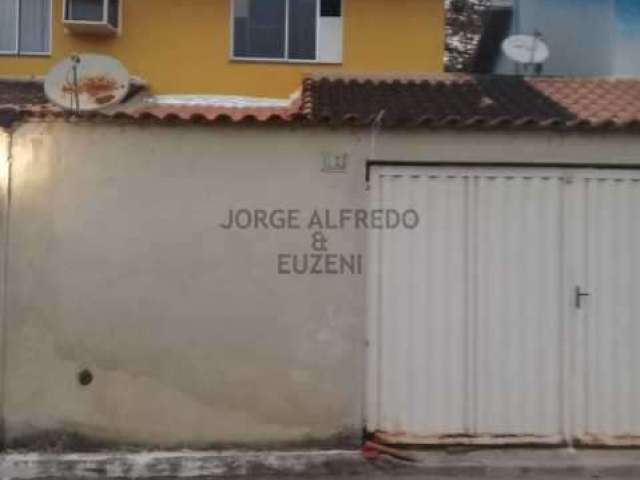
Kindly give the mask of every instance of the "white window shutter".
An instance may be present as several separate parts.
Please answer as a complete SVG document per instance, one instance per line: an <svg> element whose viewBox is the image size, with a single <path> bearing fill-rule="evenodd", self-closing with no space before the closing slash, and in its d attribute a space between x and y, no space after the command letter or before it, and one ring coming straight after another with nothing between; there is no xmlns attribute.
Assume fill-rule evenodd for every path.
<svg viewBox="0 0 640 480"><path fill-rule="evenodd" d="M325 63L341 63L343 58L343 16L339 17L320 17L318 28L318 61Z"/></svg>

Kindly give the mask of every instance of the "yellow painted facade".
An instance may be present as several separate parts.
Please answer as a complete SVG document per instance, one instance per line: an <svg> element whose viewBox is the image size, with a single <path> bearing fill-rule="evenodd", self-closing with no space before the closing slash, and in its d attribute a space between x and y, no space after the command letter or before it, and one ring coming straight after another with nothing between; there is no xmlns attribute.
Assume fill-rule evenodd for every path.
<svg viewBox="0 0 640 480"><path fill-rule="evenodd" d="M160 94L226 94L275 97L286 97L299 88L302 75L309 72L332 71L357 73L370 72L440 72L443 68L444 32L444 0L343 0L344 32L343 62L339 65L235 61L230 59L231 0L124 0L121 35L114 37L95 37L67 32L62 22L63 0L53 0L52 55L35 57L21 56L0 56L0 76L42 76L60 59L72 53L94 52L108 54L117 58L135 75L147 81L154 92Z"/></svg>

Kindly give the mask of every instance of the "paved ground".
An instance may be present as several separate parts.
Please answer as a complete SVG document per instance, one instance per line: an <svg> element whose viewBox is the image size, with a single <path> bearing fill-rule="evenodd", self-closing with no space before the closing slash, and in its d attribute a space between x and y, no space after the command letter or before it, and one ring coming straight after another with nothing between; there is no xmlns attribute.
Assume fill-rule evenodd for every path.
<svg viewBox="0 0 640 480"><path fill-rule="evenodd" d="M604 480L618 480L622 478L629 479L636 479L639 477L597 476L586 474L577 476L575 475L546 475L524 474L515 476L475 475L453 475L449 476L424 474L407 475L403 474L382 474L384 475L330 476L297 476L253 477L243 477L252 480L423 480L476 480L480 479L493 480L591 480L595 479ZM238 477L215 477L210 480L238 480ZM165 477L151 480L169 480ZM170 480L179 480L177 476Z"/></svg>
<svg viewBox="0 0 640 480"><path fill-rule="evenodd" d="M459 450L420 451L409 452L415 462L400 461L384 456L371 460L365 460L360 451L260 452L154 452L138 453L54 454L20 453L0 455L0 480L126 480L130 479L173 480L187 478L191 480L247 479L256 480L283 480L304 479L327 480L470 480L474 479L501 480L561 480L626 479L640 480L640 450L547 450L541 449Z"/></svg>
<svg viewBox="0 0 640 480"><path fill-rule="evenodd" d="M340 475L336 476L280 476L258 477L198 477L198 480L238 480L242 478L249 480L479 480L588 480L617 480L621 478L632 478L636 479L639 477L595 476L587 474L577 476L575 475L545 475L541 476L533 474L524 474L516 476L460 476L458 475L448 476L385 474L386 475L344 476ZM70 480L113 480L113 477L66 477ZM146 480L181 480L186 477L154 477ZM61 477L35 477L34 480L57 480ZM128 478L120 478L116 480L129 480L133 477Z"/></svg>
<svg viewBox="0 0 640 480"><path fill-rule="evenodd" d="M294 480L298 478L306 480L475 480L479 479L494 480L591 480L596 479L601 480L605 480L609 479L614 480L621 477L608 477L584 475L582 476L547 476L525 475L514 477L503 477L487 476L483 477L473 476L434 476L426 475L418 476L394 475L391 474L382 476L333 476L311 477L253 477L249 480ZM222 480L238 480L238 477L228 478ZM220 477L214 480L221 480Z"/></svg>

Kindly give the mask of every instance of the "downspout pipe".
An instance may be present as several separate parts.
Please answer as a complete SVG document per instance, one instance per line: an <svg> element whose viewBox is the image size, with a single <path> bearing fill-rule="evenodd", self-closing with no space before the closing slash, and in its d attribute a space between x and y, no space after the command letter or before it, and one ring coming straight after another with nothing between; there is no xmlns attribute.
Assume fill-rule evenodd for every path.
<svg viewBox="0 0 640 480"><path fill-rule="evenodd" d="M12 170L12 163L14 132L12 128L17 119L17 114L10 122L4 123L5 116L0 113L0 236L0 347L0 446L4 449L6 445L6 411L5 407L6 395L7 350L8 304L8 276L9 254L9 243L11 208Z"/></svg>

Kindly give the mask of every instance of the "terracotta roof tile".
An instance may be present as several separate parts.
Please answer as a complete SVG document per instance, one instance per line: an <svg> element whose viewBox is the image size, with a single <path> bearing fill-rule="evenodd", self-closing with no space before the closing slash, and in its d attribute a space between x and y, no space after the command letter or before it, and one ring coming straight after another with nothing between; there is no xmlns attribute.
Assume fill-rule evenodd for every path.
<svg viewBox="0 0 640 480"><path fill-rule="evenodd" d="M0 80L0 108L7 107L40 105L44 105L48 103L41 83L36 81L18 80Z"/></svg>
<svg viewBox="0 0 640 480"><path fill-rule="evenodd" d="M148 119L159 121L206 122L226 121L235 122L288 122L293 120L300 110L300 101L294 101L289 107L236 107L209 105L168 105L145 103L130 108L125 105L109 113L110 116L137 120Z"/></svg>
<svg viewBox="0 0 640 480"><path fill-rule="evenodd" d="M388 74L375 76L312 75L305 78L301 95L285 106L245 106L237 107L206 104L158 104L146 91L139 89L122 104L99 113L81 115L87 119L118 119L137 121L209 123L214 122L268 122L367 126L379 119L384 127L508 128L538 129L581 128L640 128L640 79L604 79L457 75L453 74L419 75ZM7 125L20 118L74 116L47 102L39 82L0 81L0 126Z"/></svg>
<svg viewBox="0 0 640 480"><path fill-rule="evenodd" d="M535 88L556 102L561 103L569 111L578 118L584 121L596 124L604 122L613 122L619 125L640 121L640 81L632 79L594 79L589 81L581 80L557 80L540 78L528 80Z"/></svg>
<svg viewBox="0 0 640 480"><path fill-rule="evenodd" d="M444 81L441 77L429 78L415 78L409 82L401 82L384 78L375 81L346 78L311 77L305 80L304 103L311 106L309 113L315 121L338 124L348 117L360 124L370 124L378 115L382 115L382 124L388 126L428 125L459 126L500 125L538 123L551 120L569 121L575 116L565 108L539 91L527 81L517 77L479 77L450 75Z"/></svg>
<svg viewBox="0 0 640 480"><path fill-rule="evenodd" d="M389 127L420 125L455 127L591 128L636 127L640 122L640 79L628 79L570 78L460 75L446 75L406 77L402 80L386 77L350 77L311 75L305 81L303 103L306 113L314 122L333 124L347 123L366 125L382 114L382 124Z"/></svg>

